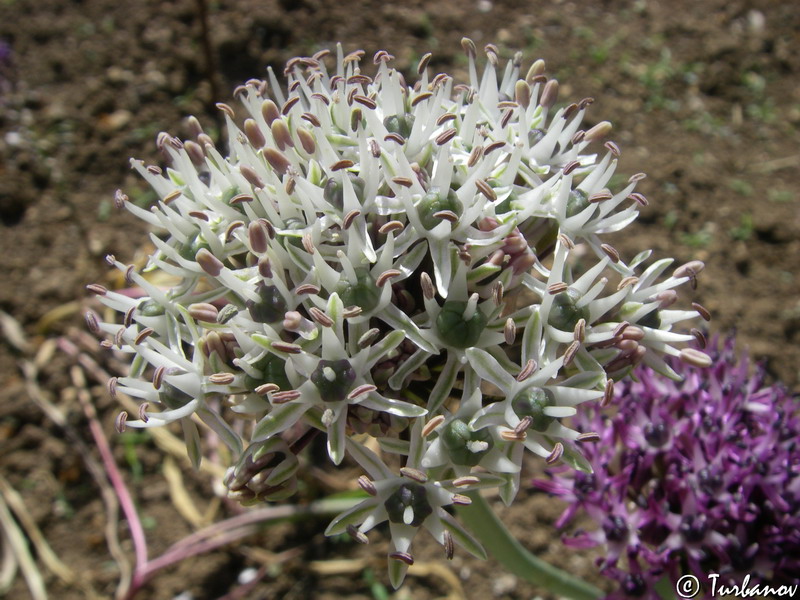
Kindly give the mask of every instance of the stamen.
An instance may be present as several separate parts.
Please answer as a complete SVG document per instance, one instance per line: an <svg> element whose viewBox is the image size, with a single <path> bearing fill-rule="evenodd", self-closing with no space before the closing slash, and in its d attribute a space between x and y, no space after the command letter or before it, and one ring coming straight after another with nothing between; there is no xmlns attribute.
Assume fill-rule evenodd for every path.
<svg viewBox="0 0 800 600"><path fill-rule="evenodd" d="M569 346L566 351L564 355L563 366L568 366L572 363L579 350L581 345L579 341L573 341Z"/></svg>
<svg viewBox="0 0 800 600"><path fill-rule="evenodd" d="M450 141L456 136L457 132L455 128L447 129L434 139L436 145L441 146Z"/></svg>
<svg viewBox="0 0 800 600"><path fill-rule="evenodd" d="M505 341L508 345L512 345L514 343L516 335L516 325L513 319L509 317L506 321L504 328L504 335Z"/></svg>
<svg viewBox="0 0 800 600"><path fill-rule="evenodd" d="M386 223L378 229L379 233L383 234L387 234L393 231L400 231L404 229L404 226L402 222L395 220L393 220Z"/></svg>
<svg viewBox="0 0 800 600"><path fill-rule="evenodd" d="M575 440L582 443L587 443L596 442L600 441L601 438L598 432L587 432L579 435Z"/></svg>
<svg viewBox="0 0 800 600"><path fill-rule="evenodd" d="M427 482L428 478L426 474L420 470L409 467L401 467L400 470L401 475L418 482L423 484Z"/></svg>
<svg viewBox="0 0 800 600"><path fill-rule="evenodd" d="M452 485L455 487L465 487L473 485L480 483L480 479L477 477L472 475L468 475L457 478L452 481Z"/></svg>
<svg viewBox="0 0 800 600"><path fill-rule="evenodd" d="M229 385L234 382L235 376L231 373L216 373L209 376L209 382L213 384L225 385Z"/></svg>
<svg viewBox="0 0 800 600"><path fill-rule="evenodd" d="M433 300L435 296L435 289L432 281L429 275L424 271L420 276L420 282L424 298L428 300Z"/></svg>
<svg viewBox="0 0 800 600"><path fill-rule="evenodd" d="M600 403L600 407L603 408L607 407L613 400L614 396L614 382L612 379L608 379L605 388L603 397Z"/></svg>
<svg viewBox="0 0 800 600"><path fill-rule="evenodd" d="M272 392L271 399L272 404L284 404L297 399L301 396L300 392L296 390L288 390L284 391Z"/></svg>
<svg viewBox="0 0 800 600"><path fill-rule="evenodd" d="M134 341L134 345L138 345L144 342L145 339L154 333L153 329L148 327L139 332Z"/></svg>
<svg viewBox="0 0 800 600"><path fill-rule="evenodd" d="M395 552L388 554L389 558L403 562L409 566L411 566L414 564L414 560L412 556L408 553L404 552Z"/></svg>
<svg viewBox="0 0 800 600"><path fill-rule="evenodd" d="M128 413L125 411L121 411L115 420L115 428L118 433L123 433L126 429L126 422L128 418Z"/></svg>
<svg viewBox="0 0 800 600"><path fill-rule="evenodd" d="M347 526L346 531L351 538L359 543L364 544L368 544L369 540L365 534L358 530L353 524Z"/></svg>
<svg viewBox="0 0 800 600"><path fill-rule="evenodd" d="M333 327L334 321L320 309L316 307L310 307L308 311L313 320L325 327Z"/></svg>
<svg viewBox="0 0 800 600"><path fill-rule="evenodd" d="M704 307L698 303L692 302L692 306L705 321L711 321L711 313Z"/></svg>
<svg viewBox="0 0 800 600"><path fill-rule="evenodd" d="M523 381L530 377L537 368L537 362L533 359L528 359L528 360L522 369L518 374L515 379L519 382Z"/></svg>
<svg viewBox="0 0 800 600"><path fill-rule="evenodd" d="M358 478L357 482L360 488L369 495L373 497L377 495L377 490L374 484L366 475L363 475Z"/></svg>
<svg viewBox="0 0 800 600"><path fill-rule="evenodd" d="M453 537L449 530L445 529L443 533L443 545L445 556L447 560L452 560L454 555L455 546Z"/></svg>
<svg viewBox="0 0 800 600"><path fill-rule="evenodd" d="M549 465L551 465L558 461L562 456L564 452L564 448L561 442L556 442L549 456L544 461Z"/></svg>
<svg viewBox="0 0 800 600"><path fill-rule="evenodd" d="M385 284L385 283L391 279L402 275L401 271L394 269L389 269L377 277L376 282L377 287L382 288Z"/></svg>
<svg viewBox="0 0 800 600"><path fill-rule="evenodd" d="M424 426L421 433L423 437L427 437L438 427L445 421L445 417L442 415L437 415L428 421Z"/></svg>

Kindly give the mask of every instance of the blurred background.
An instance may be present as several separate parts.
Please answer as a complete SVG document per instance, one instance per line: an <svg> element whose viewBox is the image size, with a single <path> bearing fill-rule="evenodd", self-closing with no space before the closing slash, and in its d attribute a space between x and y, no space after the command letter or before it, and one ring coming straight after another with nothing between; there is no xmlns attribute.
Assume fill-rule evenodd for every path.
<svg viewBox="0 0 800 600"><path fill-rule="evenodd" d="M192 473L146 434L114 435L112 422L119 409L90 371L85 384L72 367L98 350L81 346L87 282L116 285L102 257L110 253L127 263L140 259L146 232L143 223L113 207L114 192L119 187L136 203L146 207L156 196L130 172L128 157L159 163L155 140L160 131L187 138L186 116L195 114L213 138L220 139L218 101L231 102L234 87L272 67L280 74L287 60L342 43L346 50L389 51L410 82L419 57L432 51L431 70L468 78L460 38L498 45L504 59L523 51L525 68L538 57L546 60L548 76L558 78L563 103L594 97L586 125L609 119L615 126L610 137L622 148L620 174L648 173L638 188L650 201L638 221L611 242L628 258L645 247L681 262L698 259L707 263L693 298L711 310L710 334L737 331L740 348L764 363L772 380L800 390L800 55L800 10L794 2L743 0L537 2L472 0L386 2L302 0L214 1L0 0L0 314L3 336L0 346L0 491L10 507L17 499L67 571L52 566L39 543L30 542L37 570L53 598L112 597L120 573L103 531L114 518L86 464L98 458L80 401L90 397L140 509L153 555L228 510L213 498L213 472ZM419 555L428 558L397 594L387 592L382 542L366 547L323 537L325 519L277 525L226 550L191 559L158 574L140 598L227 598L245 568L263 569L261 581L247 598L548 598L545 592L503 573L497 565L459 557L447 564L435 543ZM593 556L566 550L552 526L562 507L539 492L522 493L511 511L499 511L528 549L579 575L591 577ZM336 490L342 479L320 471L304 493L308 498ZM9 585L8 598L29 597L22 573ZM130 559L132 548L123 522L119 550Z"/></svg>

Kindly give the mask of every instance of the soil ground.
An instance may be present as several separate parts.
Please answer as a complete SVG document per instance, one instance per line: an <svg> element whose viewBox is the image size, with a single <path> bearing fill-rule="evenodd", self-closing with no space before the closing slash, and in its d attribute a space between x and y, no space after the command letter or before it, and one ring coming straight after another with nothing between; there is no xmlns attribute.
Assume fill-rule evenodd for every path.
<svg viewBox="0 0 800 600"><path fill-rule="evenodd" d="M588 121L611 120L622 152L621 173L647 172L639 189L651 200L638 222L612 243L629 257L645 247L683 262L697 258L707 263L694 298L713 312L710 332L737 331L741 347L766 364L770 378L800 389L800 78L800 11L795 2L740 0L518 2L482 0L335 3L318 0L216 0L208 3L211 61L204 52L197 0L119 2L110 0L3 0L0 5L0 48L0 297L4 334L0 349L0 460L4 480L19 492L29 513L59 557L79 578L79 584L67 584L41 567L52 598L112 597L119 573L105 543L106 510L77 443L66 436L69 429L91 447L92 442L70 371L75 359L60 351L42 359L34 388L19 368L51 339L81 329L86 282L112 283L102 256L111 253L127 262L135 260L146 230L130 214L113 211L113 191L120 187L132 198L146 202L148 190L127 168L129 155L156 163L155 134L164 130L185 138L185 116L195 114L209 127L218 121L214 102L230 100L232 88L271 65L279 73L287 59L342 42L346 50L391 51L400 69L410 73L423 53L434 52L431 68L466 77L459 39L468 35L480 46L495 42L506 56L521 49L527 61L545 58L548 73L561 81L561 99L596 98ZM385 591L384 546L377 540L366 548L323 538L324 519L271 527L228 550L193 558L160 573L139 597L206 599L227 596L244 568L266 566L265 576L246 598L380 598ZM164 455L147 436L125 440L111 433L117 408L96 381L88 382L100 417L144 517L153 554L192 531L192 525L178 511L163 473ZM436 545L417 544L421 568L394 598L530 598L547 592L504 574L498 564L459 557L447 564ZM551 524L562 508L543 495L529 490L502 516L527 547L580 577L592 574L592 558L564 548ZM211 505L212 477L185 472L185 489L202 509ZM45 417L31 396L38 393L65 417L66 429ZM19 575L7 597L28 598L23 578ZM131 557L131 544L123 526L122 550ZM332 489L330 477L319 485L322 493Z"/></svg>

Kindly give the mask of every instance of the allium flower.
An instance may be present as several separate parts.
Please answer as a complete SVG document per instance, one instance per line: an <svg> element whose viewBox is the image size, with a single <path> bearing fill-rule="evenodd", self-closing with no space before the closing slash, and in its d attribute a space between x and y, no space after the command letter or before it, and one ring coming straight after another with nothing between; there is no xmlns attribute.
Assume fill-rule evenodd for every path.
<svg viewBox="0 0 800 600"><path fill-rule="evenodd" d="M621 597L659 597L652 587L666 574L674 584L682 574L692 574L708 585L707 574L720 573L719 584L741 585L748 573L753 583L775 586L800 584L800 451L797 446L800 427L797 399L780 386L763 387L764 373L760 368L750 376L748 360L735 357L733 337L712 353L714 367L703 372L668 358L669 366L685 377L681 383L659 379L648 367L637 371L638 381L622 385L616 413L612 418L593 410L582 411L574 420L575 428L601 431L601 443L585 448L585 455L594 468L594 474L576 472L574 476L552 468L552 481L535 481L536 486L562 497L569 505L556 525L562 526L581 509L597 523L597 530L578 533L564 540L568 545L582 547L605 544L608 550L600 566L606 574L619 581Z"/></svg>
<svg viewBox="0 0 800 600"><path fill-rule="evenodd" d="M634 191L639 175L614 192L608 189L620 149L608 141L600 159L588 151L612 130L606 121L580 129L591 98L556 109L559 83L546 77L543 60L523 72L519 53L497 74L499 50L488 44L486 69L478 76L475 45L465 38L470 80L460 85L444 72L431 76L426 54L416 69L420 79L411 87L389 64L393 56L378 51L372 77L361 71L362 51L292 59L286 66L286 92L270 69L267 81L251 80L234 91L246 111L243 120L222 103L228 132L226 157L193 117L188 123L192 139L182 141L164 132L157 139L166 167L131 162L161 198L149 211L135 205L120 191L116 202L153 226L154 252L145 271L163 271L175 281L167 290L152 283L140 272L108 257L137 289L122 293L90 286L107 306L124 314L122 324L102 323L94 312L87 316L90 327L111 337L103 343L132 355L131 374L110 384L144 401L138 419L119 418L119 429L182 422L195 461L200 457L197 417L230 445L236 461L226 480L232 496L246 502L277 499L293 491L296 454L316 430L326 433L331 462L338 464L349 454L374 465L373 516L360 522L359 539L381 518L391 521L396 552L409 554L409 527L426 526L445 546L455 526L443 508L454 501L449 481L494 483L510 503L518 489L523 449L588 469L575 443L596 440L596 434L581 435L560 422L586 402L611 399L613 382L641 361L660 366L658 355L680 353L672 346L693 337L671 331L674 322L697 316L699 310L665 311L677 285L693 280L699 265L685 267L661 284L655 281L665 262L635 275L647 252L626 263L600 236L630 224L645 199ZM375 455L366 455L358 435L376 436L384 452L397 454L409 470L399 477ZM425 519L391 507L410 498L408 507L425 504ZM699 364L709 359L696 351L682 357ZM409 483L409 471L426 480ZM240 421L232 428L228 408Z"/></svg>

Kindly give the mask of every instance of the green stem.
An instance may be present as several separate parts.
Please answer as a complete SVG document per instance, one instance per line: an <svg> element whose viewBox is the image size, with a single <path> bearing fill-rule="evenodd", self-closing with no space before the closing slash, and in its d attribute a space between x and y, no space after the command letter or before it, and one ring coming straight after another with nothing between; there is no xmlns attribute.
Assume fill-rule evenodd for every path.
<svg viewBox="0 0 800 600"><path fill-rule="evenodd" d="M575 600L594 600L604 595L600 590L569 573L563 571L538 558L525 549L510 533L484 499L477 491L466 494L472 499L472 504L457 507L457 513L468 528L482 543L490 555L503 565L503 567L518 577L547 589L554 594Z"/></svg>

